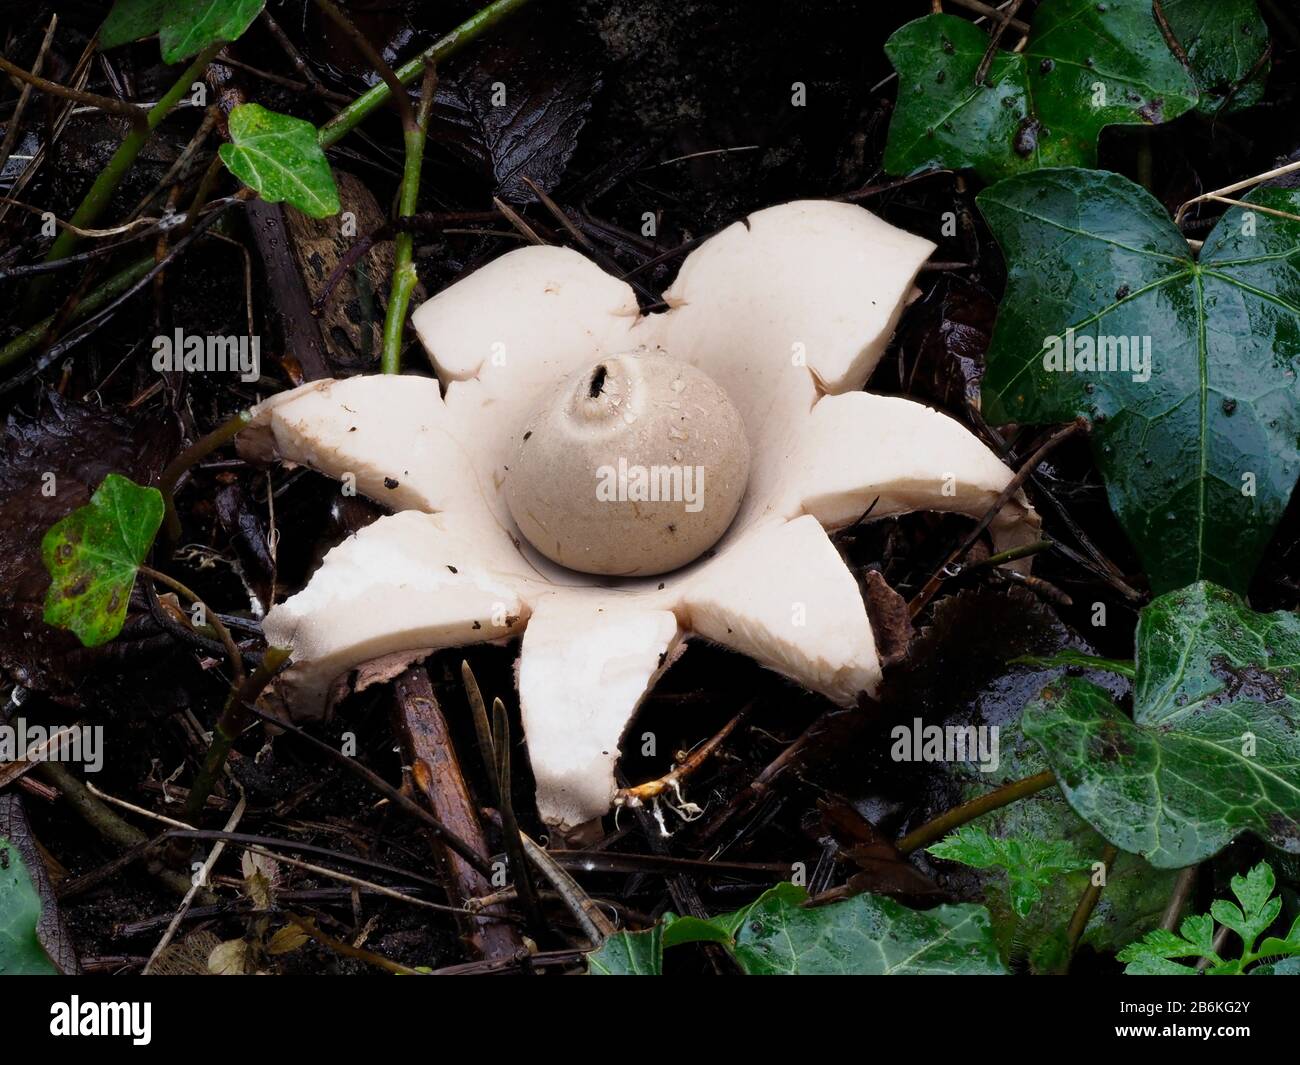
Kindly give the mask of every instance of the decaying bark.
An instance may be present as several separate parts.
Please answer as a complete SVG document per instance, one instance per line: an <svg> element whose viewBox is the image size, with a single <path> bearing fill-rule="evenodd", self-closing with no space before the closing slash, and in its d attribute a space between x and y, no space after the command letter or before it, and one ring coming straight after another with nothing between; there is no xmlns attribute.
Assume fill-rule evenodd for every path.
<svg viewBox="0 0 1300 1065"><path fill-rule="evenodd" d="M449 729L424 667L418 666L407 670L395 683L398 728L416 785L425 797L434 816L486 856L491 854L452 742ZM493 915L506 913L503 906L485 908L483 915L463 918L462 925L471 948L485 959L510 958L525 947L513 924L494 919ZM435 842L433 845L443 871L451 904L460 905L468 899L489 895L495 890L488 881L465 861Z"/></svg>

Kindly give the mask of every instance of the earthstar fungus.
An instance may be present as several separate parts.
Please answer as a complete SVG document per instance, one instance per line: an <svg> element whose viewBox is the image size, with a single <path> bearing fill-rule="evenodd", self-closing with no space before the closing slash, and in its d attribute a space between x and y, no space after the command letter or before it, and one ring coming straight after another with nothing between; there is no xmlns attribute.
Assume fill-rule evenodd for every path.
<svg viewBox="0 0 1300 1065"><path fill-rule="evenodd" d="M685 259L662 313L641 316L632 289L572 249L531 246L503 255L424 303L412 318L439 378L368 376L307 384L262 403L240 441L246 455L303 464L336 478L355 477L356 490L396 510L331 550L304 590L272 608L263 625L268 641L294 650L279 691L292 713L324 714L335 682L359 664L382 658L393 670L440 648L523 636L516 677L540 812L549 823L570 828L610 809L620 739L644 696L692 634L732 648L843 705L876 692L882 671L858 584L826 531L917 509L984 515L1013 473L957 421L916 401L860 392L885 348L933 245L847 203L802 200L757 212L708 239ZM632 382L645 371L656 404L686 375L685 393L708 397L695 418L676 422L681 447L649 448L652 463L703 466L707 516L716 505L721 539L674 556L654 539L687 513L682 500L639 503L651 516L648 554L630 568L618 549L636 550L637 531L620 533L594 575L556 562L582 563L545 538L564 514L548 513L536 529L514 518L532 508L596 502L595 456L638 462L635 446L586 452L563 480L555 464L574 459L562 443L531 457L525 437L594 385ZM998 550L1037 540L1038 517L1019 495L990 526ZM729 407L745 439L727 446ZM674 408L652 404L637 418L668 418ZM618 522L618 501L604 505ZM597 506L582 519L601 521Z"/></svg>

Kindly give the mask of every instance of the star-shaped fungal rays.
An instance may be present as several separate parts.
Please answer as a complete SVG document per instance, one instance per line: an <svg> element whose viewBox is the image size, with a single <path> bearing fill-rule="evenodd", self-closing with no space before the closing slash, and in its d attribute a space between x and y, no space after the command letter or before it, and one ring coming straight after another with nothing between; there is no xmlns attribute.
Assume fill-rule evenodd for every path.
<svg viewBox="0 0 1300 1065"><path fill-rule="evenodd" d="M983 515L1009 481L1012 473L958 422L917 402L859 392L887 344L932 245L849 204L805 200L761 211L706 241L685 260L662 313L641 317L632 289L573 250L535 246L508 253L423 304L412 319L442 382L413 376L369 376L307 384L261 404L240 443L246 454L306 464L397 510L333 549L304 590L270 610L263 627L269 640L294 652L281 689L291 711L323 714L335 680L363 662L383 659L394 668L442 648L523 635L518 673L521 707L541 812L547 822L568 827L602 814L611 806L619 741L644 696L692 633L724 644L844 705L876 690L882 673L860 589L825 532L857 521L923 509ZM564 569L534 551L512 521L503 489L524 422L563 380L606 357L630 351L661 352L702 369L725 390L743 419L751 457L748 485L738 514L721 540L699 560L669 574L633 579L598 577ZM991 529L1000 550L1036 539L1037 517L1022 497L1005 508Z"/></svg>

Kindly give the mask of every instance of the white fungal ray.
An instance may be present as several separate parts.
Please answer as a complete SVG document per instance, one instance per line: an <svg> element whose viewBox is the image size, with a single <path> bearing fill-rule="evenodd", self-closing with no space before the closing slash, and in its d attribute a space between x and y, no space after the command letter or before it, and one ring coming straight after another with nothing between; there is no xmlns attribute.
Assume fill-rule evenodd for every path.
<svg viewBox="0 0 1300 1065"><path fill-rule="evenodd" d="M416 509L431 512L455 509L473 512L467 501L479 491L460 452L461 446L447 428L448 417L437 381L427 378L409 377L398 379L383 375L314 382L272 398L259 406L253 425L239 436L239 450L248 457L265 458L273 455L284 461L305 465L340 480L351 475L359 492L396 510Z"/></svg>
<svg viewBox="0 0 1300 1065"><path fill-rule="evenodd" d="M332 549L305 589L272 609L264 620L264 632L271 645L293 648L293 665L283 678L281 691L290 710L301 717L324 714L333 682L356 665L396 653L423 651L500 639L521 631L530 611L519 590L528 583L516 556L514 568L497 568L496 563L510 558L494 554L476 529L458 529L456 517L409 511L381 519Z"/></svg>
<svg viewBox="0 0 1300 1065"><path fill-rule="evenodd" d="M863 600L856 581L816 518L805 516L789 522L769 522L752 529L704 567L682 590L680 608L690 629L714 641L745 654L841 704L852 704L861 692L875 695L882 673Z"/></svg>
<svg viewBox="0 0 1300 1065"><path fill-rule="evenodd" d="M335 679L368 660L510 637L524 631L517 677L540 814L565 829L608 811L620 738L658 675L692 633L726 645L844 705L878 689L881 667L858 584L823 530L915 509L984 515L1013 474L959 422L914 401L859 392L887 344L932 245L848 204L806 200L758 212L707 241L688 256L667 295L668 312L638 318L633 290L572 250L529 246L501 257L423 304L412 320L442 383L415 377L366 377L307 385L262 404L241 441L250 454L302 463L341 479L351 473L360 492L405 512L386 517L330 552L306 589L270 610L264 626L269 639L294 650L282 688L291 711L321 713ZM674 573L643 579L601 579L561 568L534 551L511 521L504 490L517 433L563 379L600 359L631 350L660 351L697 366L722 386L741 414L751 454L750 477L740 511L722 540L702 558ZM1036 539L1039 519L1019 494L990 528L1000 549Z"/></svg>
<svg viewBox="0 0 1300 1065"><path fill-rule="evenodd" d="M994 504L1009 480L1009 470L992 452L976 443L967 429L948 415L908 399L854 392L822 398L801 425L799 443L788 480L789 504L814 517L832 531L857 522L869 509L872 520L920 510L952 512L981 516ZM1035 540L1040 520L1020 493L1005 506L990 528L997 550L1012 548ZM835 462L823 461L829 452L837 455Z"/></svg>
<svg viewBox="0 0 1300 1065"><path fill-rule="evenodd" d="M674 657L682 636L676 616L668 610L653 610L615 598L583 597L551 593L540 599L525 631L518 672L521 711L531 763L545 767L548 818L572 827L610 808L615 794L614 769L624 731L653 682ZM555 713L557 693L563 693L565 713Z"/></svg>

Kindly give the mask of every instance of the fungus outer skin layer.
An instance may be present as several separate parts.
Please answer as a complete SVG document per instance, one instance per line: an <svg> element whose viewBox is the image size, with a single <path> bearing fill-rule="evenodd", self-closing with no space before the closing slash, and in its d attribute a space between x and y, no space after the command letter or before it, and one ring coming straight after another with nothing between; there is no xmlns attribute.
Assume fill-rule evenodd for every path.
<svg viewBox="0 0 1300 1065"><path fill-rule="evenodd" d="M984 515L1013 473L958 421L909 399L861 392L914 290L914 279L934 246L850 204L804 200L760 211L706 241L685 259L662 313L640 316L632 289L568 248L529 247L507 253L428 300L411 319L443 387L431 379L371 376L308 384L261 404L240 442L247 453L311 466L398 510L332 550L305 589L272 609L265 620L268 638L291 645L294 659L281 688L292 713L322 714L337 678L369 659L523 636L517 676L540 813L550 823L567 828L607 812L618 741L651 685L691 635L716 641L846 706L877 691L882 670L857 582L825 530L916 509ZM743 419L751 456L748 486L736 518L716 546L695 562L663 576L612 580L563 569L534 551L512 523L504 492L516 438L535 405L569 375L605 356L629 351L664 352L699 367L725 389ZM997 550L1037 540L1038 517L1019 493L990 526Z"/></svg>

